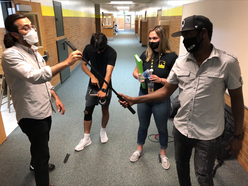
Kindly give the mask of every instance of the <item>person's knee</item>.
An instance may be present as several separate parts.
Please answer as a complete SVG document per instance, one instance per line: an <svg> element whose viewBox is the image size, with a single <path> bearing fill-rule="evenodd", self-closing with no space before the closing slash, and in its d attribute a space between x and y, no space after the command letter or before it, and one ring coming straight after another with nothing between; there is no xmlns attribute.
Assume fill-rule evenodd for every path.
<svg viewBox="0 0 248 186"><path fill-rule="evenodd" d="M84 120L87 121L91 121L92 119L92 115L94 108L94 106L87 107L87 105L84 112Z"/></svg>

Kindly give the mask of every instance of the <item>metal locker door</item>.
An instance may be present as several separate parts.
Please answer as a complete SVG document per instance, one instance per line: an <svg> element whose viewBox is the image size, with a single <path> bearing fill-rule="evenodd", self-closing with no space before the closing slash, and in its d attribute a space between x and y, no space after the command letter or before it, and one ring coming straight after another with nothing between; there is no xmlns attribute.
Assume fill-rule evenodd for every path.
<svg viewBox="0 0 248 186"><path fill-rule="evenodd" d="M68 57L68 48L65 42L66 38L56 41L57 45L57 49L58 57L59 62L61 62L67 59ZM63 71L60 72L61 83L63 83L70 75L70 67L66 67Z"/></svg>

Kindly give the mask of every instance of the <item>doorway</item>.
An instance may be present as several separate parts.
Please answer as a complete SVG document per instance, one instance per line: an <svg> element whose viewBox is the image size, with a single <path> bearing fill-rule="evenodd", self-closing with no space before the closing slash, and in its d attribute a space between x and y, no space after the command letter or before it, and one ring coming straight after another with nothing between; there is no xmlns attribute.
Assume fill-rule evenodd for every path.
<svg viewBox="0 0 248 186"><path fill-rule="evenodd" d="M131 31L131 15L124 15L124 31Z"/></svg>
<svg viewBox="0 0 248 186"><path fill-rule="evenodd" d="M135 14L131 14L127 15L123 14L117 14L116 17L117 17L116 22L118 26L118 30L121 31L128 31L126 32L133 31L134 33L135 27Z"/></svg>

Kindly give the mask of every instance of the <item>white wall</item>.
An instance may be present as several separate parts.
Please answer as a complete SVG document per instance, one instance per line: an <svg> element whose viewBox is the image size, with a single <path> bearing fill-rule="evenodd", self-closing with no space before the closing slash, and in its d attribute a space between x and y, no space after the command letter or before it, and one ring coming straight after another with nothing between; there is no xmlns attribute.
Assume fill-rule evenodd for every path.
<svg viewBox="0 0 248 186"><path fill-rule="evenodd" d="M248 14L247 8L248 6L248 1L240 0L231 1L221 0L216 1L208 0L191 4L185 5L183 7L182 19L189 16L194 15L202 15L208 17L213 24L213 31L212 44L217 48L225 51L237 57L239 61L242 75L244 83L243 87L244 101L246 106L248 106L248 73L245 71L248 70L248 20L247 22ZM186 51L182 42L182 36L180 46L179 55L184 54Z"/></svg>
<svg viewBox="0 0 248 186"><path fill-rule="evenodd" d="M0 28L4 28L4 21L2 13L2 8L0 3Z"/></svg>
<svg viewBox="0 0 248 186"><path fill-rule="evenodd" d="M20 0L23 1L33 2L40 3L40 4L45 6L49 6L53 7L53 3L52 0Z"/></svg>

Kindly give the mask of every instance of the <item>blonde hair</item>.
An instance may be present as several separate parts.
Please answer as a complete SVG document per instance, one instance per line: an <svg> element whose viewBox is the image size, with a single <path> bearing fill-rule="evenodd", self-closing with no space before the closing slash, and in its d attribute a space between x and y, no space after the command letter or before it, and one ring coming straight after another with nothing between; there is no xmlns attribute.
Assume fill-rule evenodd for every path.
<svg viewBox="0 0 248 186"><path fill-rule="evenodd" d="M159 54L160 57L161 53L170 53L171 51L166 30L163 26L159 25L157 27L156 25L153 29L152 28L149 32L150 35L150 32L155 31L158 36L160 39L158 48ZM148 46L145 54L147 59L146 60L148 63L154 56L153 51L150 47L148 44Z"/></svg>

